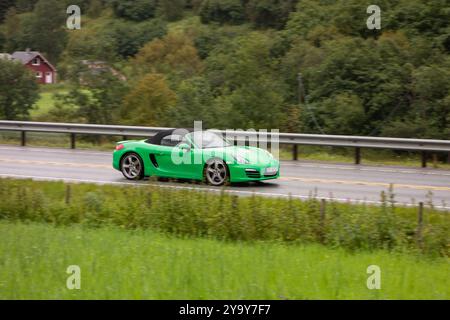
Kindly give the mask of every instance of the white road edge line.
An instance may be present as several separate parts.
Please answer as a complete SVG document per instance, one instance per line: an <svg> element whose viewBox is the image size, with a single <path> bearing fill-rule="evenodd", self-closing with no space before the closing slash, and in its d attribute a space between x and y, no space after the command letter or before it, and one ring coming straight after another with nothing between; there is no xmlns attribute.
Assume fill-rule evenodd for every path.
<svg viewBox="0 0 450 320"><path fill-rule="evenodd" d="M220 193L220 192L242 194L285 198L308 199L312 198L310 196L290 195L275 193L266 193L250 191L244 191L221 189L182 186L166 185L150 183L121 182L107 181L85 179L69 178L46 177L38 176L32 176L12 174L0 174L1 177L24 179L31 179L47 181L59 181L83 183L104 184L118 185L147 186L151 186L163 188L187 190L206 191ZM320 199L324 199L330 201L334 201L342 203L370 204L381 205L381 201L350 199L325 197L320 197ZM396 202L397 205L409 207L414 207L417 205L410 203L406 203ZM434 208L442 210L450 210L450 207L444 206L434 206Z"/></svg>

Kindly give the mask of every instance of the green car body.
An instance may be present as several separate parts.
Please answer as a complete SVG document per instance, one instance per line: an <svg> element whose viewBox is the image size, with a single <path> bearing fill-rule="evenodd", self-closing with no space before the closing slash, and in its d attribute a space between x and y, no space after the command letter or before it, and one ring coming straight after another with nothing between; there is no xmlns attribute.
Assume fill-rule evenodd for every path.
<svg viewBox="0 0 450 320"><path fill-rule="evenodd" d="M219 164L223 164L227 171L226 181L233 183L238 182L259 181L279 178L280 165L278 160L273 157L268 151L259 148L253 147L226 145L221 147L203 148L198 147L194 142L193 134L187 134L183 139L183 141L174 146L168 145L153 144L150 140L128 141L123 141L118 143L113 155L113 166L115 169L123 172L124 159L129 155L134 155L134 159L139 158L142 162L143 169L138 178L149 177L153 176L157 177L196 180L205 181L205 170L209 170L208 164L213 167L212 162L218 160ZM130 178L124 173L125 177Z"/></svg>

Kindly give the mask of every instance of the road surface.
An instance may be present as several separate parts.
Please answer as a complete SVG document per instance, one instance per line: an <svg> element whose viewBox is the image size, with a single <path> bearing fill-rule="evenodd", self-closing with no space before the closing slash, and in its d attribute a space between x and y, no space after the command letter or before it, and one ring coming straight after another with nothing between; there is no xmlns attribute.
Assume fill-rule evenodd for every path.
<svg viewBox="0 0 450 320"><path fill-rule="evenodd" d="M389 185L393 184L396 202L405 205L412 205L421 201L428 202L431 193L434 206L443 209L450 209L450 171L446 170L383 166L375 166L305 162L301 161L284 161L281 165L281 178L263 183L233 185L226 188L226 192L234 193L238 195L248 195L255 194L265 196L307 198L312 194L316 194L319 198L333 199L340 201L379 203L381 192L389 190ZM220 192L222 188L215 188L199 184L192 184L180 182L159 182L153 181L129 182L124 179L121 173L112 168L112 152L106 152L49 148L18 147L2 145L0 149L0 177L23 178L30 178L38 180L63 180L69 182L84 182L116 184L152 184L167 188L192 189L203 189L214 192Z"/></svg>

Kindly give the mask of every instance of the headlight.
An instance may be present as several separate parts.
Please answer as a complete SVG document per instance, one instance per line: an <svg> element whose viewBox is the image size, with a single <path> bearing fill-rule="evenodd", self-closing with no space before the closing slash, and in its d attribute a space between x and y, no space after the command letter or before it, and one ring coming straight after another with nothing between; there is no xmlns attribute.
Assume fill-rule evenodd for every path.
<svg viewBox="0 0 450 320"><path fill-rule="evenodd" d="M247 159L240 155L235 155L234 157L237 163L240 164L249 164L249 161Z"/></svg>

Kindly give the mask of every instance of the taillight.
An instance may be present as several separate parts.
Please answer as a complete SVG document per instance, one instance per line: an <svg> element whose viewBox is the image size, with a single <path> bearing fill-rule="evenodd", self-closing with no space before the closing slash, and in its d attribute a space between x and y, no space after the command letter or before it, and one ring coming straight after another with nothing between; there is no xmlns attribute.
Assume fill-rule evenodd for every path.
<svg viewBox="0 0 450 320"><path fill-rule="evenodd" d="M118 151L122 150L124 147L124 145L122 144L120 144L116 146L115 150Z"/></svg>

